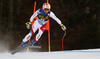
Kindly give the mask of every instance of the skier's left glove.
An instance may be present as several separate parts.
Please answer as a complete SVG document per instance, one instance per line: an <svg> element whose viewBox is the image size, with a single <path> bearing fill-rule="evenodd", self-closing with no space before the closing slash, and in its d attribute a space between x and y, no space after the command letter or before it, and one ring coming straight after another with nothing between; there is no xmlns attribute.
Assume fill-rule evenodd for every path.
<svg viewBox="0 0 100 59"><path fill-rule="evenodd" d="M66 28L62 23L61 26L62 30L64 30L65 32Z"/></svg>
<svg viewBox="0 0 100 59"><path fill-rule="evenodd" d="M30 22L26 22L28 23L25 23L28 30L29 29L31 28L31 23Z"/></svg>

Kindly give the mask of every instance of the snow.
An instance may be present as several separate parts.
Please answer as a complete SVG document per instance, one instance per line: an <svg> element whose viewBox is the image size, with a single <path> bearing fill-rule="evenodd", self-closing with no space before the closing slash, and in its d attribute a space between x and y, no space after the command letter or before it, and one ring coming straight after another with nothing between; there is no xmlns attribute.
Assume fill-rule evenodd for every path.
<svg viewBox="0 0 100 59"><path fill-rule="evenodd" d="M9 53L0 53L0 59L100 59L100 49L90 49L86 50L80 50L66 51L62 51L64 52L60 51L48 52L27 52L21 53L21 52L14 54L16 55L12 55Z"/></svg>

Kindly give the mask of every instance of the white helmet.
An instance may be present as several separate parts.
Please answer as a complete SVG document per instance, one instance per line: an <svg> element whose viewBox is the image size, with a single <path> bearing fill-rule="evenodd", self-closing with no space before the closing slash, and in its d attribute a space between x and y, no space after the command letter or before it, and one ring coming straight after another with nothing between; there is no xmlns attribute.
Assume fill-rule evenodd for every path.
<svg viewBox="0 0 100 59"><path fill-rule="evenodd" d="M42 9L49 9L49 11L51 7L49 3L44 3L42 7Z"/></svg>

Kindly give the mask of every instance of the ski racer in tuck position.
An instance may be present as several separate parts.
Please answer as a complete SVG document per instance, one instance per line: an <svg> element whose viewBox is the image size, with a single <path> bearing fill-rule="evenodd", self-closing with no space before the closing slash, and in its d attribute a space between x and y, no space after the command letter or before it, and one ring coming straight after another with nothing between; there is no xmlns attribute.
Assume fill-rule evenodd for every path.
<svg viewBox="0 0 100 59"><path fill-rule="evenodd" d="M50 11L51 6L50 5L49 3L44 3L41 9L36 10L36 12L31 16L30 21L31 22L27 22L26 25L27 29L30 29L31 28L30 32L26 35L21 44L20 47L24 46L26 42L30 39L33 34L38 30L38 32L36 36L31 40L31 43L32 45L37 42L42 35L44 33L46 24L49 18L50 17L54 19L61 27L63 30L66 30L66 28L62 23L55 15L52 11ZM35 17L37 17L37 18L32 26L32 22Z"/></svg>

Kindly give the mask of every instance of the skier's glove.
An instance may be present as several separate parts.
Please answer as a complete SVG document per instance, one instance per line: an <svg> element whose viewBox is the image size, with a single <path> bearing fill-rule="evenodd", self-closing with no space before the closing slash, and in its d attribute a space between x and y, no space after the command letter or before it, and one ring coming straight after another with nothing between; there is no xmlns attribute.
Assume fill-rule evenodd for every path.
<svg viewBox="0 0 100 59"><path fill-rule="evenodd" d="M28 30L29 29L31 28L31 23L30 22L26 22L28 23L25 23Z"/></svg>
<svg viewBox="0 0 100 59"><path fill-rule="evenodd" d="M66 28L62 23L61 26L62 30L66 30Z"/></svg>

